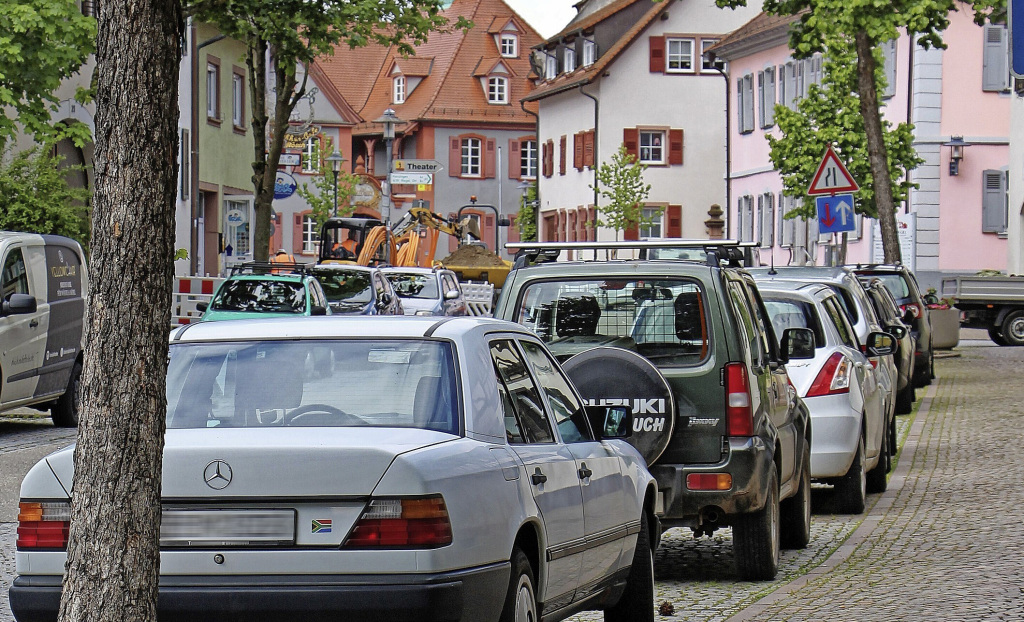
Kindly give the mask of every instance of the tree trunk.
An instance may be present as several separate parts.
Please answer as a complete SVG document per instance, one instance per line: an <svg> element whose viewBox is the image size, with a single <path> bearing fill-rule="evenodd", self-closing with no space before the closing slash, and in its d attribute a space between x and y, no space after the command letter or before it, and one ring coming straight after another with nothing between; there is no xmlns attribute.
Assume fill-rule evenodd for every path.
<svg viewBox="0 0 1024 622"><path fill-rule="evenodd" d="M249 34L247 41L247 61L252 109L252 126L254 141L254 157L252 161L254 193L254 227L253 260L263 262L268 261L270 256L270 214L273 198L273 180L277 174L272 175L270 196L266 198L264 190L267 171L277 170L269 168L267 160L267 132L268 118L266 102L267 92L267 41L254 34ZM265 217L265 223L261 216L261 212Z"/></svg>
<svg viewBox="0 0 1024 622"><path fill-rule="evenodd" d="M857 79L861 113L864 121L870 169L873 177L874 193L880 228L885 263L896 263L902 260L897 230L891 180L878 103L875 76L876 63L872 52L873 48L867 33L859 30L855 36L855 41L857 56Z"/></svg>
<svg viewBox="0 0 1024 622"><path fill-rule="evenodd" d="M59 617L63 621L155 621L158 589L162 459L166 404L165 391L173 268L180 43L184 27L179 0L135 0L100 3L96 76L95 186L90 288L78 442L74 457L75 467L68 557Z"/></svg>

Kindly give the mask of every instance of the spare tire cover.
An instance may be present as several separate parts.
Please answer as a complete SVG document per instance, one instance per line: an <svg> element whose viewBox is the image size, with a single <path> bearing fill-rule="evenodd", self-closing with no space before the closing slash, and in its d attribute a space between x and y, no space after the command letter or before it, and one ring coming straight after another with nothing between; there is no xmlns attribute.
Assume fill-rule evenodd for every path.
<svg viewBox="0 0 1024 622"><path fill-rule="evenodd" d="M626 440L636 448L650 465L666 450L673 434L675 406L671 388L664 376L649 360L632 351L614 347L597 347L572 356L561 365L589 406L629 405L633 414L633 434Z"/></svg>

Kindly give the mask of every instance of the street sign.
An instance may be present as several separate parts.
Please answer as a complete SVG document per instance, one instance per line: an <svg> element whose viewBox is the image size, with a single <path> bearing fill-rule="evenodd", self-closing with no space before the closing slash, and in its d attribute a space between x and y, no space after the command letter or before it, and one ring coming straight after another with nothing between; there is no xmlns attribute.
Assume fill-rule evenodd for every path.
<svg viewBox="0 0 1024 622"><path fill-rule="evenodd" d="M442 171L444 168L441 162L431 159L407 159L403 160L395 160L393 166L394 171L410 173L436 173Z"/></svg>
<svg viewBox="0 0 1024 622"><path fill-rule="evenodd" d="M297 153L281 153L279 160L279 166L299 166L301 163L301 154Z"/></svg>
<svg viewBox="0 0 1024 622"><path fill-rule="evenodd" d="M1024 78L1024 0L1008 0L1008 18L1010 43L1009 48L1011 74L1016 78Z"/></svg>
<svg viewBox="0 0 1024 622"><path fill-rule="evenodd" d="M825 195L858 191L859 187L845 166L840 160L830 143L807 191L807 195Z"/></svg>
<svg viewBox="0 0 1024 622"><path fill-rule="evenodd" d="M390 174L390 183L396 185L428 185L432 184L433 175L429 173L416 173L394 172Z"/></svg>
<svg viewBox="0 0 1024 622"><path fill-rule="evenodd" d="M819 233L835 233L855 230L854 198L852 194L843 194L845 195L817 197L816 202L818 217L818 227Z"/></svg>

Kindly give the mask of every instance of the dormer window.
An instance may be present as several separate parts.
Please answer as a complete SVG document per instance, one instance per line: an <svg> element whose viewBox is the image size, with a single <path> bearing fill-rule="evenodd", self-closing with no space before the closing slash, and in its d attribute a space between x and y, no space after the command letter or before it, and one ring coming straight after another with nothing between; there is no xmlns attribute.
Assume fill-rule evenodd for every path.
<svg viewBox="0 0 1024 622"><path fill-rule="evenodd" d="M568 74L573 72L576 67L576 55L575 50L571 48L568 48L564 50L563 63L564 72Z"/></svg>
<svg viewBox="0 0 1024 622"><path fill-rule="evenodd" d="M588 67L592 65L596 62L597 52L597 48L596 43L590 40L584 40L582 54L582 64L584 67Z"/></svg>
<svg viewBox="0 0 1024 622"><path fill-rule="evenodd" d="M545 79L549 80L553 80L557 75L557 59L553 56L547 54L545 61Z"/></svg>
<svg viewBox="0 0 1024 622"><path fill-rule="evenodd" d="M516 34L505 33L500 34L500 52L502 57L510 58L514 58L518 57L518 40Z"/></svg>
<svg viewBox="0 0 1024 622"><path fill-rule="evenodd" d="M393 80L393 104L401 104L405 102L406 96L406 80L405 76L396 76Z"/></svg>
<svg viewBox="0 0 1024 622"><path fill-rule="evenodd" d="M507 78L503 77L490 77L488 80L488 102L492 104L508 104L508 85Z"/></svg>

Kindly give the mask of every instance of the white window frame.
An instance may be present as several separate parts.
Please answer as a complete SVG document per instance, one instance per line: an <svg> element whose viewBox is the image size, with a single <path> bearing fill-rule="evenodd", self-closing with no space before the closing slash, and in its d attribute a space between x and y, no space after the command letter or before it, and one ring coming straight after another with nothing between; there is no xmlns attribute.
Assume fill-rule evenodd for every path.
<svg viewBox="0 0 1024 622"><path fill-rule="evenodd" d="M207 96L207 103L206 110L208 119L219 120L219 92L218 85L219 81L220 67L213 63L207 63L207 70L206 84Z"/></svg>
<svg viewBox="0 0 1024 622"><path fill-rule="evenodd" d="M518 38L515 34L507 33L501 33L499 39L500 52L502 57L509 58L514 58L518 57Z"/></svg>
<svg viewBox="0 0 1024 622"><path fill-rule="evenodd" d="M320 172L320 139L316 136L312 136L307 139L303 148L302 159L302 173L309 174L316 174Z"/></svg>
<svg viewBox="0 0 1024 622"><path fill-rule="evenodd" d="M525 140L520 143L520 174L522 179L531 180L537 178L538 170L538 142L535 140Z"/></svg>
<svg viewBox="0 0 1024 622"><path fill-rule="evenodd" d="M665 147L666 137L666 132L663 130L638 130L638 153L639 161L646 164L664 164L666 161L666 151Z"/></svg>
<svg viewBox="0 0 1024 622"><path fill-rule="evenodd" d="M652 207L644 206L641 211L641 220L650 219L650 224L645 224L641 223L638 229L639 237L643 239L658 238L662 238L664 209L657 206Z"/></svg>
<svg viewBox="0 0 1024 622"><path fill-rule="evenodd" d="M592 65L596 62L597 54L597 46L595 42L591 40L586 39L583 41L582 60L582 64L584 67L588 67Z"/></svg>
<svg viewBox="0 0 1024 622"><path fill-rule="evenodd" d="M482 177L482 167L483 147L481 139L474 137L469 137L461 139L461 177Z"/></svg>
<svg viewBox="0 0 1024 622"><path fill-rule="evenodd" d="M405 102L406 98L406 86L407 84L405 76L400 75L393 78L393 96L392 100L394 104L401 104Z"/></svg>
<svg viewBox="0 0 1024 622"><path fill-rule="evenodd" d="M576 68L576 54L574 48L565 48L563 55L563 71L566 73L572 73Z"/></svg>
<svg viewBox="0 0 1024 622"><path fill-rule="evenodd" d="M244 76L233 72L232 77L232 121L234 126L240 128L244 127L244 91L245 87L244 82Z"/></svg>
<svg viewBox="0 0 1024 622"><path fill-rule="evenodd" d="M317 229L316 222L308 213L302 216L302 248L301 252L304 254L316 254L319 242L319 234Z"/></svg>
<svg viewBox="0 0 1024 622"><path fill-rule="evenodd" d="M557 58L549 54L545 54L545 80L553 80L557 75Z"/></svg>
<svg viewBox="0 0 1024 622"><path fill-rule="evenodd" d="M667 37L665 41L665 69L667 73L695 73L694 52L696 48L696 41L692 38ZM683 66L688 63L688 67ZM688 51L685 49L688 45Z"/></svg>
<svg viewBox="0 0 1024 622"><path fill-rule="evenodd" d="M488 78L488 102L491 104L507 104L509 100L508 93L508 79L503 76L492 76Z"/></svg>
<svg viewBox="0 0 1024 622"><path fill-rule="evenodd" d="M719 42L719 39L701 39L701 71L717 71L715 67L715 63L709 60L706 55L708 49Z"/></svg>

